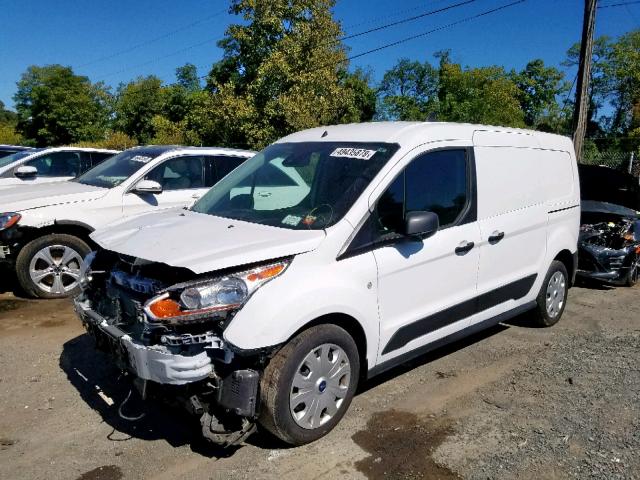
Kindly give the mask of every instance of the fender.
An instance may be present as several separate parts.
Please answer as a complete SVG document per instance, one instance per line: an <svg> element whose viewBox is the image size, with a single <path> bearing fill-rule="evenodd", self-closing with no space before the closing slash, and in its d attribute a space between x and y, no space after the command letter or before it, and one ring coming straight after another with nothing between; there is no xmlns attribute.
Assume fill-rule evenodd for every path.
<svg viewBox="0 0 640 480"><path fill-rule="evenodd" d="M365 334L367 347L366 357L369 365L373 365L377 356L379 337L379 323L377 297L377 271L373 255L369 253L357 257L323 265L316 264L312 265L308 255L299 255L281 276L266 284L254 294L237 314L224 332L224 339L240 349L254 350L278 345L287 341L297 332L320 317L335 314L347 315L357 321ZM291 285L297 285L293 292Z"/></svg>

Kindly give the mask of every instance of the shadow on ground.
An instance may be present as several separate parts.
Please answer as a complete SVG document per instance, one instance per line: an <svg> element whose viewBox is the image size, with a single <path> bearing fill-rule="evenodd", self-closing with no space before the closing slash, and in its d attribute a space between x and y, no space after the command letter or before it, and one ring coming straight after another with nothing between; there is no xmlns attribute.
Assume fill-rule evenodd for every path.
<svg viewBox="0 0 640 480"><path fill-rule="evenodd" d="M239 448L235 447L224 449L210 443L202 437L198 419L179 408L161 403L143 402L134 393L123 409L124 415L134 417L144 412L145 416L137 421L129 421L122 418L117 410L125 400L132 387L130 379L123 376L107 355L97 350L93 339L86 333L64 343L59 365L71 383L75 387L89 407L96 411L113 430L108 436L109 440L116 442L124 442L134 438L145 440L155 440L162 439L175 447L187 445L195 452L210 458L230 457ZM418 357L394 368L368 381L364 381L358 390L357 395L362 394L379 385L407 372L462 349L508 329L506 325L498 325ZM262 449L278 449L289 447L263 430L249 438L248 443ZM114 400L112 405L108 404L108 399Z"/></svg>

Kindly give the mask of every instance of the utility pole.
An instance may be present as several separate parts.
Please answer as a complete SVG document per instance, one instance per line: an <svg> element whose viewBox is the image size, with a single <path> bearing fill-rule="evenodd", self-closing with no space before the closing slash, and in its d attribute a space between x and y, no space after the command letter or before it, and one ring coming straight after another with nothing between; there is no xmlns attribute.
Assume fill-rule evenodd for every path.
<svg viewBox="0 0 640 480"><path fill-rule="evenodd" d="M582 160L583 148L587 124L589 101L589 89L592 59L594 29L595 27L596 0L585 0L582 36L576 92L576 99L574 108L573 123L575 129L573 139L576 156L580 163Z"/></svg>

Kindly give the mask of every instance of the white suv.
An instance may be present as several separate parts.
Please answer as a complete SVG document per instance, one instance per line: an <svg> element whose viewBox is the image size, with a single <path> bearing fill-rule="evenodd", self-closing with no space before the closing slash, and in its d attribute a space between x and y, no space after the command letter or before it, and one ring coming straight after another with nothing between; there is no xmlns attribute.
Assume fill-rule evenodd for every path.
<svg viewBox="0 0 640 480"><path fill-rule="evenodd" d="M182 207L192 204L217 181L255 153L249 151L228 149L164 146L151 146L130 149L108 159L72 181L34 185L29 188L16 188L0 190L0 217L0 266L15 268L17 280L24 291L33 297L58 298L77 292L81 260L93 247L88 235L95 229L121 218L163 208Z"/></svg>
<svg viewBox="0 0 640 480"><path fill-rule="evenodd" d="M69 147L56 147L52 148L41 148L25 150L0 158L0 189L7 187L19 185L31 185L72 179L120 151L112 150Z"/></svg>
<svg viewBox="0 0 640 480"><path fill-rule="evenodd" d="M527 311L538 325L551 326L561 318L575 271L581 195L572 143L568 138L536 132L475 125L427 123L376 123L316 128L288 136L265 149L219 182L189 210L171 210L137 217L95 232L91 238L103 249L87 257L81 280L83 292L76 300L76 310L99 347L110 352L120 367L134 376L137 389L145 395L179 396L200 419L205 437L224 445L241 441L259 424L291 445L313 441L331 430L346 412L360 379L370 377L434 348Z"/></svg>

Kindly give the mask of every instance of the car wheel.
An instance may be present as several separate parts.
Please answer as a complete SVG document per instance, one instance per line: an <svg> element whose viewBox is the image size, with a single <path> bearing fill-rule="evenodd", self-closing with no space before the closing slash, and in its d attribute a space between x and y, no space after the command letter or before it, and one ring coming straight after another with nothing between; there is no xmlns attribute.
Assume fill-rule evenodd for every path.
<svg viewBox="0 0 640 480"><path fill-rule="evenodd" d="M536 307L532 312L532 321L536 326L547 327L554 325L559 321L565 309L568 292L568 274L565 266L561 261L554 260L551 265L544 280L539 293L536 299Z"/></svg>
<svg viewBox="0 0 640 480"><path fill-rule="evenodd" d="M91 250L87 243L75 236L63 234L50 234L31 241L22 248L16 260L16 275L19 283L26 294L34 298L44 298L48 299L61 298L77 294L79 290L80 269L83 259Z"/></svg>
<svg viewBox="0 0 640 480"><path fill-rule="evenodd" d="M271 360L264 372L261 382L261 412L259 423L266 429L284 442L293 445L302 445L316 440L331 431L344 415L350 404L357 386L360 366L358 350L353 338L342 328L330 323L309 328L288 342Z"/></svg>

